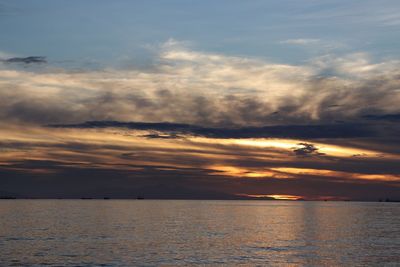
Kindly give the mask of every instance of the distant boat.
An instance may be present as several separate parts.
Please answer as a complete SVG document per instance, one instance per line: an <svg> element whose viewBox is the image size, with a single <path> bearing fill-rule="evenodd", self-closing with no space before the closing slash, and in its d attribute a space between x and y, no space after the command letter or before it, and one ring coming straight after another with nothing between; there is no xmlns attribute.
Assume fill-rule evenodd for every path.
<svg viewBox="0 0 400 267"><path fill-rule="evenodd" d="M16 199L16 197L8 196L0 196L0 199Z"/></svg>
<svg viewBox="0 0 400 267"><path fill-rule="evenodd" d="M143 200L145 198L140 196L139 196L135 199L139 200Z"/></svg>

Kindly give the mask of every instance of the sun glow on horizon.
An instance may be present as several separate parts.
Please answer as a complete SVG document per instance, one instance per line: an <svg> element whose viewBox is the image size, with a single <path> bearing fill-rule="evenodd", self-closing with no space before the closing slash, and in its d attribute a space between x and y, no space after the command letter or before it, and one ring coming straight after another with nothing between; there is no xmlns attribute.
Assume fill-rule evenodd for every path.
<svg viewBox="0 0 400 267"><path fill-rule="evenodd" d="M292 195L282 194L238 194L238 196L242 196L246 197L263 199L264 198L272 198L276 200L299 200L304 198L301 196Z"/></svg>

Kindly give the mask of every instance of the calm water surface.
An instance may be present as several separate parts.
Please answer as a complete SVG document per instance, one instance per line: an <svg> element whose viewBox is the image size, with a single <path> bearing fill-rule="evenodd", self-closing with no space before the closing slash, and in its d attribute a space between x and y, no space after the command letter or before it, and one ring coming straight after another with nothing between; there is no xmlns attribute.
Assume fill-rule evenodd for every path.
<svg viewBox="0 0 400 267"><path fill-rule="evenodd" d="M400 266L400 203L320 202L260 201L168 201L146 200L0 200L0 266L96 266L169 266L173 265L280 266Z"/></svg>

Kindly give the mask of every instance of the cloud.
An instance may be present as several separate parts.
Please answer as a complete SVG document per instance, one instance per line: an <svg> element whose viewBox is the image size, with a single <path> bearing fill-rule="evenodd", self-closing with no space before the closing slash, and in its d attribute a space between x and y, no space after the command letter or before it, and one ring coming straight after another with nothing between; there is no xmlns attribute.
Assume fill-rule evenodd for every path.
<svg viewBox="0 0 400 267"><path fill-rule="evenodd" d="M304 138L308 139L319 138L345 138L368 137L375 137L379 134L374 128L367 124L342 124L320 125L283 125L255 127L233 127L217 128L200 126L187 124L169 123L130 122L108 121L88 121L88 122L77 124L60 124L48 125L49 127L58 128L98 129L111 128L120 128L134 130L143 130L156 131L157 133L146 135L146 137L153 138L180 138L180 135L189 135L213 138Z"/></svg>
<svg viewBox="0 0 400 267"><path fill-rule="evenodd" d="M322 153L318 152L318 148L314 145L309 143L299 143L298 145L299 147L293 149L293 152L298 156L303 156L324 155L324 153Z"/></svg>
<svg viewBox="0 0 400 267"><path fill-rule="evenodd" d="M379 139L365 140L361 138L350 138L348 145L342 145L344 139L295 140L266 138L216 138L186 134L178 138L169 138L170 131L192 131L196 126L182 124L160 123L139 123L91 122L89 127L53 128L26 126L4 125L0 130L1 141L0 146L0 189L22 197L103 197L103 196L128 198L143 194L147 197L187 197L189 193L198 198L205 197L225 198L239 193L250 194L284 194L306 196L339 196L353 199L362 198L397 197L400 176L399 156L391 151L387 152L385 146L380 145ZM353 142L361 142L368 144L368 149L359 149ZM199 131L213 131L218 129L197 126ZM205 132L210 136L220 132ZM172 188L178 188L175 196Z"/></svg>
<svg viewBox="0 0 400 267"><path fill-rule="evenodd" d="M389 78L386 76L395 76L391 78L394 78L399 75L398 68L400 65L400 60L394 59L382 62L373 62L370 56L366 53L359 52L350 54L340 57L333 55L327 55L316 58L312 60L313 64L320 70L320 72L332 75L337 75L346 78L350 81L354 79L375 81L379 81L383 78Z"/></svg>
<svg viewBox="0 0 400 267"><path fill-rule="evenodd" d="M362 117L369 120L375 120L380 121L378 120L385 121L391 121L395 122L400 121L400 113L398 114L371 114L363 115Z"/></svg>
<svg viewBox="0 0 400 267"><path fill-rule="evenodd" d="M102 120L149 122L168 122L198 125L205 127L257 127L279 125L331 125L341 121L354 125L365 114L394 113L400 112L398 103L400 99L398 62L394 60L375 63L364 53L340 57L329 56L316 58L307 65L299 66L273 63L251 58L229 56L190 50L184 44L171 40L160 47L152 67L144 69L110 69L86 71L69 71L49 66L40 71L18 70L6 67L0 70L0 121L12 123L49 124L67 124Z"/></svg>
<svg viewBox="0 0 400 267"><path fill-rule="evenodd" d="M303 38L299 38L297 39L290 39L284 40L279 42L279 44L284 45L297 46L307 50L313 54L318 54L323 55L328 54L334 51L342 51L348 47L347 43L340 42L336 40L325 40L321 39Z"/></svg>
<svg viewBox="0 0 400 267"><path fill-rule="evenodd" d="M326 3L326 5L322 5L317 9L311 9L307 12L303 12L299 13L294 16L299 23L302 21L308 21L311 23L323 24L330 21L337 21L337 22L347 26L355 26L362 25L372 27L380 27L384 26L389 27L397 26L400 22L399 9L398 2L391 0L387 0L379 3L371 0L367 0L363 1L357 1L347 2L344 4L339 1L332 3Z"/></svg>
<svg viewBox="0 0 400 267"><path fill-rule="evenodd" d="M63 162L36 160L19 160L5 168L0 166L0 175L7 178L0 180L0 186L8 195L21 197L72 198L88 197L135 198L139 196L151 198L233 199L237 193L256 194L285 194L296 195L308 198L328 196L345 197L349 199L376 200L380 198L388 198L399 199L398 182L381 182L365 180L348 179L323 174L292 173L293 179L282 179L269 177L265 178L260 177L256 178L242 177L233 178L222 174L217 176L208 170L202 169L167 168L159 166L150 166L130 171L118 168L101 169L88 166L84 168L77 165L67 165ZM50 169L54 172L45 171Z"/></svg>
<svg viewBox="0 0 400 267"><path fill-rule="evenodd" d="M279 43L283 44L300 45L307 45L320 43L321 40L319 39L289 39L287 40L282 41Z"/></svg>
<svg viewBox="0 0 400 267"><path fill-rule="evenodd" d="M170 139L183 138L183 136L178 135L174 133L172 134L163 134L157 133L153 133L151 134L147 134L140 136L143 137L155 139Z"/></svg>
<svg viewBox="0 0 400 267"><path fill-rule="evenodd" d="M3 60L1 61L8 63L23 63L27 64L36 63L47 63L47 61L45 57L39 56L32 56L28 57L14 57Z"/></svg>

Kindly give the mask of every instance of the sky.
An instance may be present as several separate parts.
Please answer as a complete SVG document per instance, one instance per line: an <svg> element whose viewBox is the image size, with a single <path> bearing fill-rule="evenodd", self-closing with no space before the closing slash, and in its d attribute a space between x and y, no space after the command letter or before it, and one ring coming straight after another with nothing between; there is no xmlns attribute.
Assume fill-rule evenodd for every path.
<svg viewBox="0 0 400 267"><path fill-rule="evenodd" d="M0 196L43 198L70 198L91 197L131 198L258 199L355 200L400 199L400 3L396 0L368 1L345 0L223 1L165 0L161 1L43 0L0 1Z"/></svg>

